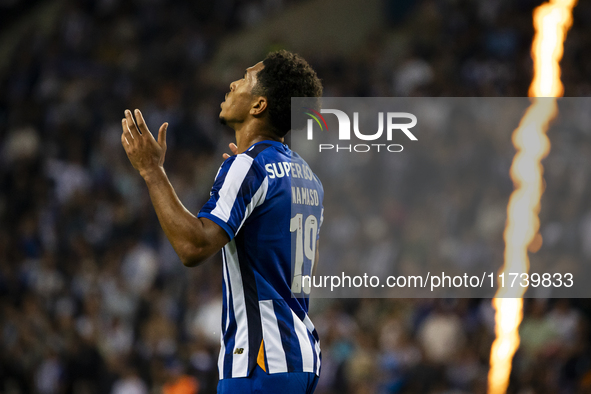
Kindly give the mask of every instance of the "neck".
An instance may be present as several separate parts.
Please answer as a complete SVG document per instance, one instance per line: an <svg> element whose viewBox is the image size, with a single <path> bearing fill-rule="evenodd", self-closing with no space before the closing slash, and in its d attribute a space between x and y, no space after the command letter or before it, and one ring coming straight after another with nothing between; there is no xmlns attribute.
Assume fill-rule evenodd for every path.
<svg viewBox="0 0 591 394"><path fill-rule="evenodd" d="M260 122L252 122L254 123L243 124L235 130L236 141L238 149L238 153L242 153L252 145L258 142L268 140L284 142L284 138L278 136L271 130Z"/></svg>

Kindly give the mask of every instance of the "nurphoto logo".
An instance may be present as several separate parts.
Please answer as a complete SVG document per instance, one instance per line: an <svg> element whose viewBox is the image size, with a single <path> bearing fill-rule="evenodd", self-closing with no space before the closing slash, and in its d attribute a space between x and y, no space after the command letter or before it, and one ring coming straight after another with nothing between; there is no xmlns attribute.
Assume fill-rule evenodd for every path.
<svg viewBox="0 0 591 394"><path fill-rule="evenodd" d="M365 134L360 131L359 120L359 112L353 112L353 134L358 140L367 141L376 141L380 139L384 133L384 127L386 130L386 141L391 142L395 132L402 132L408 138L413 141L418 140L414 134L409 130L417 124L417 119L414 114L405 112L378 112L378 130L372 134ZM313 140L315 123L321 131L328 130L328 126L326 121L322 114L332 114L336 116L338 123L338 141L351 141L351 124L350 117L344 111L336 109L320 109L320 112L308 107L304 107L304 113L310 117L307 122L307 140ZM400 144L373 143L351 144L327 144L323 143L319 145L319 152L330 150L337 152L368 152L372 150L378 151L401 152L404 147Z"/></svg>

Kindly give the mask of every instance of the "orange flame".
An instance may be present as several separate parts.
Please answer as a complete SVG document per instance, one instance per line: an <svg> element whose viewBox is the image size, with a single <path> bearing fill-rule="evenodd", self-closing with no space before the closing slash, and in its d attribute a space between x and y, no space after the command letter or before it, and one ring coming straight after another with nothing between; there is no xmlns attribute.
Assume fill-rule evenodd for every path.
<svg viewBox="0 0 591 394"><path fill-rule="evenodd" d="M543 190L543 167L540 162L550 151L550 143L546 135L549 124L558 112L556 97L562 96L564 90L560 78L560 68L559 63L563 54L563 45L566 35L572 24L572 10L578 0L552 0L534 9L533 17L536 32L532 46L532 57L534 61L534 75L529 91L529 97L553 97L544 99L534 99L512 136L513 143L517 151L512 164L510 172L515 188L510 198L507 210L508 218L504 234L505 246L505 263L501 271L507 279L509 273L525 273L529 271L529 261L527 250L534 239L540 242L538 213L540 209L540 201ZM523 307L522 297L526 289L519 286L510 288L505 281L505 287L500 287L493 301L496 325L495 329L496 337L491 349L488 394L504 394L508 388L512 358L520 343L518 331L522 319Z"/></svg>
<svg viewBox="0 0 591 394"><path fill-rule="evenodd" d="M572 24L572 11L578 0L552 0L534 9L533 17L536 32L532 45L532 57L534 61L534 76L528 93L530 97L562 97L564 90L560 78L561 72L559 63L563 55L563 45L566 35Z"/></svg>

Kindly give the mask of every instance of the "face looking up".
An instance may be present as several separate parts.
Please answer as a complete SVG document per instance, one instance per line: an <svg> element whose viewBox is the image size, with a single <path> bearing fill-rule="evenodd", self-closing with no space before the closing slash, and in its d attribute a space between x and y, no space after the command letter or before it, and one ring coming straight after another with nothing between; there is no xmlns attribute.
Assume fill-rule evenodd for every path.
<svg viewBox="0 0 591 394"><path fill-rule="evenodd" d="M252 91L257 83L257 73L264 68L263 62L259 62L253 66L246 69L243 78L235 81L230 84L230 92L226 94L225 101L221 103L221 111L219 117L222 123L231 126L243 122L249 114L254 114L251 110L258 101L259 97L252 95Z"/></svg>

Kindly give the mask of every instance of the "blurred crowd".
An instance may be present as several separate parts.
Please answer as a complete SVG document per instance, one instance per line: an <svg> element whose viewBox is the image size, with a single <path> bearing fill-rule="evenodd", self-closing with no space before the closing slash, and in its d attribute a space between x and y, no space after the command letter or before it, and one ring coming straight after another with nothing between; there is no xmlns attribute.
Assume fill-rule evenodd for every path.
<svg viewBox="0 0 591 394"><path fill-rule="evenodd" d="M159 227L143 182L129 163L120 144L120 121L124 109L141 108L152 131L165 121L169 122L166 170L182 202L195 214L206 200L224 151L233 136L218 123L219 104L229 88L208 81L203 72L224 35L255 25L294 5L298 0L139 1L68 1L59 13L57 28L49 35L33 30L21 37L8 69L0 78L0 391L8 394L27 393L215 393L221 315L221 267L219 254L199 268L187 269L180 262ZM323 79L326 96L525 96L531 77L530 43L533 34L531 11L540 1L473 1L431 0L398 2L384 0L384 26L355 57L302 52ZM324 363L317 393L485 393L490 346L494 337L494 313L490 300L470 299L321 299L313 300L310 315L320 334ZM399 156L381 182L393 197L362 228L377 242L393 237L375 254L393 265L444 259L501 261L504 210L512 187L508 172L513 152L508 131L503 136L490 132L467 137L451 132L418 157ZM586 299L566 300L526 300L520 349L514 361L510 393L583 393L591 391L590 302ZM575 129L551 148L541 215L543 243L539 255L553 260L580 263L591 260L591 189L588 184L591 147L588 130ZM591 57L585 49L590 46L591 7L583 2L577 6L562 65L566 96L583 96L591 94ZM355 234L339 209L339 189L326 193L321 258L330 261L342 241ZM423 185L436 183L437 194L421 193ZM426 173L424 162L441 169L440 173ZM473 187L482 179L491 179L488 188ZM344 191L355 193L353 185L343 184Z"/></svg>
<svg viewBox="0 0 591 394"><path fill-rule="evenodd" d="M323 181L326 205L321 233L319 275L376 275L382 284L388 276L439 274L456 275L497 271L503 263L505 225L507 205L513 186L508 174L514 152L510 137L527 105L527 99L505 99L501 113L492 109L499 100L488 98L469 99L425 100L412 98L422 127L417 127L418 142L401 141L405 150L400 153L351 153L330 151L309 155L309 163ZM344 300L331 304L325 299L314 299L312 305L323 313L314 320L320 327L325 353L323 379L349 383L342 388L365 393L485 393L490 349L495 333L495 318L490 299L464 299ZM574 110L563 102L560 114L549 134L553 149L544 161L546 189L540 214L542 242L530 245L530 272L575 272L589 261L588 247L591 188L584 180L591 176L590 156L591 140L586 111ZM588 323L591 316L591 302L587 299L552 299L557 289L532 285L529 294L537 299L526 299L520 349L515 357L510 393L583 393L589 391L590 356ZM424 289L367 287L330 289L326 288L312 289L324 297L349 297L423 294ZM428 105L437 120L435 128L420 105ZM574 273L580 291L588 288L583 275ZM473 296L482 289L468 289L467 296ZM567 99L571 105L591 102ZM458 294L467 289L455 289L452 294Z"/></svg>

